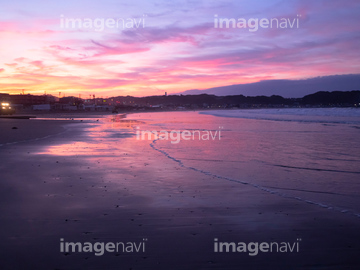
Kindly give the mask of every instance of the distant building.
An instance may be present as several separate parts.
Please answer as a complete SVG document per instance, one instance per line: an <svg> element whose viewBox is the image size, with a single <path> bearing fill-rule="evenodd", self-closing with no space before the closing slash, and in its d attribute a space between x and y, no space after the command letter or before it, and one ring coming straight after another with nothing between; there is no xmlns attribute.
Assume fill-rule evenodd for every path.
<svg viewBox="0 0 360 270"><path fill-rule="evenodd" d="M16 104L21 104L25 106L28 106L40 104L46 104L47 102L47 96L44 95L40 96L32 95L28 94L26 95L10 95L10 99L11 103Z"/></svg>
<svg viewBox="0 0 360 270"><path fill-rule="evenodd" d="M10 95L6 93L0 93L0 101L4 102L5 101L10 101Z"/></svg>

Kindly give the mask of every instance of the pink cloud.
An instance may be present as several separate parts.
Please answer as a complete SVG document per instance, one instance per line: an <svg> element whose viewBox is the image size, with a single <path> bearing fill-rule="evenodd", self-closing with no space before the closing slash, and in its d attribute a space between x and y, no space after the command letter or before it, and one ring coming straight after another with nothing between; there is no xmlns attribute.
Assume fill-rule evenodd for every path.
<svg viewBox="0 0 360 270"><path fill-rule="evenodd" d="M15 63L6 63L4 64L10 67L15 67L19 64Z"/></svg>
<svg viewBox="0 0 360 270"><path fill-rule="evenodd" d="M305 1L281 1L267 9L261 8L253 11L253 6L236 11L237 2L216 4L216 8L190 11L189 7L179 10L160 10L155 14L148 13L153 22L143 29L96 32L76 30L72 31L58 31L59 19L31 18L31 16L17 20L0 21L0 36L8 43L0 48L6 57L0 64L8 69L1 75L7 79L0 84L9 88L20 87L32 89L74 89L81 92L91 90L110 92L123 87L144 93L145 89L158 92L168 88L168 92L230 84L252 82L263 79L298 78L302 76L350 73L360 70L358 50L359 44L358 1L346 0L342 2L330 1ZM299 29L260 29L252 34L246 29L215 29L212 21L215 10L221 12L224 17L239 17L248 15L262 17L287 17L292 18L298 14L302 15ZM191 13L193 20L188 19Z"/></svg>
<svg viewBox="0 0 360 270"><path fill-rule="evenodd" d="M97 46L93 47L88 47L88 49L93 49L98 52L93 55L94 57L110 55L118 55L136 53L148 51L150 50L150 48L141 44L134 45L126 44L119 42L114 46L108 45L106 45L101 42L96 41L92 40L92 43Z"/></svg>

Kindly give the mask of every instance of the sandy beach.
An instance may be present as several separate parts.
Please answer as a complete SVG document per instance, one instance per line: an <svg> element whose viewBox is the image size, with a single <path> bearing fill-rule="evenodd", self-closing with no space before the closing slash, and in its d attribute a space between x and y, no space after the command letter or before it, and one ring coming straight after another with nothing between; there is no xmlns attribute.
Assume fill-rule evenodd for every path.
<svg viewBox="0 0 360 270"><path fill-rule="evenodd" d="M132 125L137 120L96 118L87 120L24 120L0 119L1 197L1 269L358 269L360 265L359 253L360 243L359 218L336 211L332 211L313 205L275 195L246 184L220 180L212 175L207 175L180 165L149 146L149 141L134 140ZM251 257L248 252L214 252L214 239L226 242L286 242L299 244L299 252L283 252L261 253ZM60 252L60 239L71 242L142 242L145 246L145 252L106 252L100 257L91 252ZM115 129L119 132L108 132Z"/></svg>

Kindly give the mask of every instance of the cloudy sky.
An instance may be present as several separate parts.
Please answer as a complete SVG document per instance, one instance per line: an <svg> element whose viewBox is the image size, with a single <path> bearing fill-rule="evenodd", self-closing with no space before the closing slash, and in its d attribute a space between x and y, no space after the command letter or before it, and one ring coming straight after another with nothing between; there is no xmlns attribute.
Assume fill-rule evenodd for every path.
<svg viewBox="0 0 360 270"><path fill-rule="evenodd" d="M203 89L226 85L251 83L263 80L298 79L322 76L360 73L360 1L346 0L341 1L321 0L246 1L146 0L117 1L113 0L91 1L64 1L26 0L8 1L0 0L0 92L19 93L24 89L25 93L40 94L44 93L88 96L94 94L99 97L123 95L145 96L179 92L191 89ZM229 29L224 22L221 27L215 27L219 20L233 18L236 22L235 29L230 22ZM274 18L288 22L278 26L274 23L272 28L265 22ZM265 18L262 28L259 22ZM248 25L237 24L245 21Z"/></svg>

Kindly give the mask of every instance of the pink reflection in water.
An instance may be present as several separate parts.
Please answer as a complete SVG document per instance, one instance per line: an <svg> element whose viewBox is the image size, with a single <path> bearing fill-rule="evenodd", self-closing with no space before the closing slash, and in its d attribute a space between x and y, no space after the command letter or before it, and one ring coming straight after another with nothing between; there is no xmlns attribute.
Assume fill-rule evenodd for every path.
<svg viewBox="0 0 360 270"><path fill-rule="evenodd" d="M155 186L162 186L175 181L188 181L179 177L179 161L185 165L181 170L195 169L199 172L207 172L207 175L218 175L270 189L285 192L287 196L300 197L304 200L312 200L329 205L339 205L350 208L359 205L354 192L359 189L357 164L359 160L358 130L349 126L339 125L330 126L319 123L305 123L249 119L216 117L208 115L201 115L195 112L165 112L163 113L152 113L132 114L125 118L115 116L101 120L98 124L91 125L80 138L69 138L73 141L49 147L43 154L66 156L81 156L93 162L100 162L102 170L106 171L106 178L118 181L119 168L130 167L133 181L144 186L149 185L145 171L160 180ZM220 140L182 140L173 145L170 140L157 140L156 147L157 151L150 146L151 140L137 140L136 135L137 126L140 130L159 131L210 130L215 131L222 127L222 135ZM241 189L241 184L234 187ZM152 164L150 169L146 164ZM152 179L152 186L156 182Z"/></svg>

